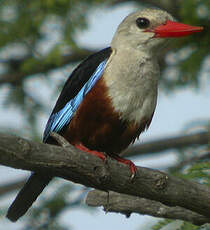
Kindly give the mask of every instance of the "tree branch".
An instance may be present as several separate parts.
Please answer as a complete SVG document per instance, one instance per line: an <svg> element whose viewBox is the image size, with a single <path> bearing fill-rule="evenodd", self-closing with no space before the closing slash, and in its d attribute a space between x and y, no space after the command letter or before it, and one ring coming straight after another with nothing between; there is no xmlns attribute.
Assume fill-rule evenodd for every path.
<svg viewBox="0 0 210 230"><path fill-rule="evenodd" d="M57 68L59 68L63 66L71 63L78 62L95 52L97 50L81 49L68 55L60 56L59 61L56 58L54 61L46 63L46 62L41 59L38 59L34 58L34 62L36 62L36 65L30 69L30 72L23 72L20 67L20 63L22 66L24 62L28 60L32 59L32 57L29 57L16 60L19 66L14 69L15 70L0 75L0 85L3 84L7 83L12 84L17 84L22 81L26 78L30 77L35 74L43 73L47 73L47 72ZM7 60L6 63L11 64L9 63L14 63L14 60Z"/></svg>
<svg viewBox="0 0 210 230"><path fill-rule="evenodd" d="M164 150L173 149L173 148L177 149L194 145L199 145L208 144L209 138L209 134L206 132L203 132L199 133L182 136L177 137L173 137L166 139L166 138L153 141L150 141L146 143L137 144L137 145L129 147L123 154L127 156L142 155L146 153L154 154ZM23 179L23 180L6 184L0 186L0 196L4 195L6 193L11 192L14 190L18 189L25 183L26 179ZM205 154L205 156L202 156L194 157L183 162L173 168L170 169L172 170L177 170L184 166L185 165L194 161L209 158L209 154Z"/></svg>
<svg viewBox="0 0 210 230"><path fill-rule="evenodd" d="M105 163L95 156L85 153L74 148L73 146L66 148L28 141L22 138L0 133L0 164L8 166L48 174L55 176L61 177L68 180L101 190L106 191L112 190L116 192L145 198L158 201L168 206L179 206L198 213L207 217L210 217L210 187L194 182L179 178L174 177L159 171L141 167L139 167L135 178L133 182L130 179L130 172L127 166L109 158L108 157L106 163Z"/></svg>
<svg viewBox="0 0 210 230"><path fill-rule="evenodd" d="M173 219L178 219L190 222L196 225L202 225L206 223L210 223L210 219L189 210L177 206L175 207L169 207L159 202L146 199L119 193L113 192L109 192L109 193L97 190L93 190L88 193L86 200L86 204L90 206L98 207L99 206L103 206L106 212L115 212L119 213L124 214L128 217L133 213L143 214L150 215L156 217L166 218Z"/></svg>
<svg viewBox="0 0 210 230"><path fill-rule="evenodd" d="M206 131L194 134L190 134L176 137L165 138L153 141L149 141L148 143L144 143L132 146L125 151L124 150L123 155L130 156L139 155L147 153L155 153L168 150L169 149L178 149L191 146L201 145L208 144L210 141L210 134Z"/></svg>

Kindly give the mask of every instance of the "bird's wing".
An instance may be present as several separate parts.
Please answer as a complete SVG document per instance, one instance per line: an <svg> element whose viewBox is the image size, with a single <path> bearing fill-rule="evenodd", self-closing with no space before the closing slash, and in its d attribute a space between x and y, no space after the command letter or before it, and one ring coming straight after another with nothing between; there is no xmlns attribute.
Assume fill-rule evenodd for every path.
<svg viewBox="0 0 210 230"><path fill-rule="evenodd" d="M50 116L45 129L43 137L43 142L47 142L48 137L51 132L60 132L63 128L67 126L71 120L75 112L85 96L91 89L102 75L107 61L110 56L112 51L110 47L102 50L90 56L79 65L72 73L66 82L62 91Z"/></svg>

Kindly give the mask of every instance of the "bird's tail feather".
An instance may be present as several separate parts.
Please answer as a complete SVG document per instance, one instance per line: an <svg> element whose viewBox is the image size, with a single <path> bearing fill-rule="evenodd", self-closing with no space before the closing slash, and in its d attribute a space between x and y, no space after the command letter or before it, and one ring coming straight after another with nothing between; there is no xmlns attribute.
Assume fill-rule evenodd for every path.
<svg viewBox="0 0 210 230"><path fill-rule="evenodd" d="M41 174L33 173L30 177L13 202L9 209L7 213L7 218L14 222L18 220L21 216L23 216L32 205L33 203L44 189L53 177L43 175Z"/></svg>

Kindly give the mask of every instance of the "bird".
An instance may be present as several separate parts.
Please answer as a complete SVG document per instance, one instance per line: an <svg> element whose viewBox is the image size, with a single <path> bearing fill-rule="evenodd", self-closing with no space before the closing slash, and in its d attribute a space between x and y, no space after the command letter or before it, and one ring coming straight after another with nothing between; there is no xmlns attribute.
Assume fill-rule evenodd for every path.
<svg viewBox="0 0 210 230"><path fill-rule="evenodd" d="M203 27L189 25L177 22L170 14L163 10L150 8L136 11L125 18L118 27L111 42L110 46L96 53L91 55L75 68L67 80L53 109L46 126L43 137L43 142L49 144L57 144L50 134L55 132L61 135L71 144L77 148L88 153L98 155L103 161L106 154L123 163L129 166L132 176L135 176L137 168L132 161L120 157L120 153L136 140L143 131L149 127L153 117L157 101L158 83L160 72L158 62L158 55L169 38L187 36L193 33L202 31ZM39 195L52 179L52 175L44 175L34 171L23 188L19 193L7 212L7 218L14 222L24 215Z"/></svg>

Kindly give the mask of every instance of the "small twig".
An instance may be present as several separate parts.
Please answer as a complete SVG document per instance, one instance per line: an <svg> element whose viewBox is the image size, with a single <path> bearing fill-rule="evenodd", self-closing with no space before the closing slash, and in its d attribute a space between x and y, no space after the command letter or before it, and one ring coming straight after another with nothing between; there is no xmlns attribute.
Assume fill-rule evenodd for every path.
<svg viewBox="0 0 210 230"><path fill-rule="evenodd" d="M70 147L71 146L69 142L62 136L57 133L53 132L52 133L51 131L50 136L54 138L60 146L65 147L63 148Z"/></svg>
<svg viewBox="0 0 210 230"><path fill-rule="evenodd" d="M106 199L106 204L104 204L104 209L107 214L109 211L109 205L110 195L110 191L107 191L106 194L107 194Z"/></svg>

